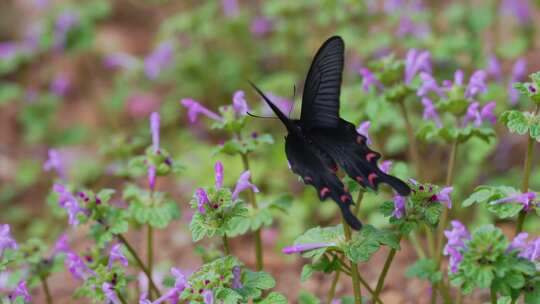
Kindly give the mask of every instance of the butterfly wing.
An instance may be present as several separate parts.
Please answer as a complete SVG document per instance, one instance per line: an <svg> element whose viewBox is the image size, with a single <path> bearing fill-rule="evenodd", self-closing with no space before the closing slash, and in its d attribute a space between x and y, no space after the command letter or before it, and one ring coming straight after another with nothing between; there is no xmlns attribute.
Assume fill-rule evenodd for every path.
<svg viewBox="0 0 540 304"><path fill-rule="evenodd" d="M344 43L341 37L335 36L328 39L320 48L314 58L308 73L304 86L300 123L304 129L309 129L313 127L336 127L339 122L339 104L340 90L342 79L342 74L344 63Z"/></svg>
<svg viewBox="0 0 540 304"><path fill-rule="evenodd" d="M405 196L410 193L410 189L406 183L395 177L384 173L378 167L377 162L381 156L378 152L371 150L366 144L366 138L357 133L354 125L344 120L340 120L338 127L333 129L327 128L320 128L314 129L309 132L309 136L319 148L325 152L341 166L349 177L356 180L360 185L376 190L381 182L388 184L396 190L400 195Z"/></svg>
<svg viewBox="0 0 540 304"><path fill-rule="evenodd" d="M303 138L290 133L286 138L285 147L287 157L293 172L301 177L305 184L309 184L315 187L321 201L329 198L333 199L338 205L347 223L354 229L359 230L362 226L361 222L352 214L350 207L353 203L351 195L337 176L331 167L333 162L328 156L324 156L311 145Z"/></svg>

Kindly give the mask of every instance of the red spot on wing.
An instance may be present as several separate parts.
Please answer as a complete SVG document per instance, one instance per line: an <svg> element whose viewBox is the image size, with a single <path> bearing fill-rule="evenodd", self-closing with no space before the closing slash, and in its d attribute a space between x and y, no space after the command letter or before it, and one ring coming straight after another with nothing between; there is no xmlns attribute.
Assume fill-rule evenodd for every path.
<svg viewBox="0 0 540 304"><path fill-rule="evenodd" d="M324 198L329 192L330 194L330 189L327 187L323 187L320 191L320 196Z"/></svg>
<svg viewBox="0 0 540 304"><path fill-rule="evenodd" d="M370 161L378 155L374 154L376 153L371 152L367 153L366 158L366 160L369 162L372 162Z"/></svg>
<svg viewBox="0 0 540 304"><path fill-rule="evenodd" d="M341 195L340 198L341 202L345 203L349 200L349 196L345 194Z"/></svg>
<svg viewBox="0 0 540 304"><path fill-rule="evenodd" d="M335 174L338 170L338 167L336 163L332 163L334 164L331 164L330 168Z"/></svg>
<svg viewBox="0 0 540 304"><path fill-rule="evenodd" d="M358 183L363 183L363 177L361 176L356 176L356 178L355 178Z"/></svg>
<svg viewBox="0 0 540 304"><path fill-rule="evenodd" d="M374 184L375 177L376 178L378 177L376 173L370 173L368 176L368 180L371 185L375 185Z"/></svg>

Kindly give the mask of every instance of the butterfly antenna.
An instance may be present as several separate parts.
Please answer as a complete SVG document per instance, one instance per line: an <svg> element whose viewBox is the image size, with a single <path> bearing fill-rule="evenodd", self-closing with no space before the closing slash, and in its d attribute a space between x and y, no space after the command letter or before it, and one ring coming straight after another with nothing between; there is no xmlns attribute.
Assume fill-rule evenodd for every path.
<svg viewBox="0 0 540 304"><path fill-rule="evenodd" d="M288 117L290 118L292 111L293 113L294 108L296 93L296 84L294 84L293 87L293 94L291 102L292 102L291 107L289 110Z"/></svg>
<svg viewBox="0 0 540 304"><path fill-rule="evenodd" d="M247 113L246 111L247 115L248 115L255 118L271 119L279 119L276 117L269 117L261 116L254 114L253 114L248 111Z"/></svg>

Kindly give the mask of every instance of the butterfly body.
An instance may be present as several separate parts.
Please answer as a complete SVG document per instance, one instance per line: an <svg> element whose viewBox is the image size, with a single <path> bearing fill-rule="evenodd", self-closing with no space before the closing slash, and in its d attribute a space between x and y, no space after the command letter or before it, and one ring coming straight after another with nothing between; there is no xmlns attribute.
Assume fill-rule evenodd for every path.
<svg viewBox="0 0 540 304"><path fill-rule="evenodd" d="M377 190L379 183L386 183L393 187L399 194L405 196L410 193L410 188L402 181L381 171L376 163L382 156L377 152L372 150L367 146L365 137L357 132L353 124L339 117L339 99L344 58L344 43L340 37L333 36L324 43L316 54L307 76L303 94L301 115L300 119L290 119L284 114L269 100L267 96L253 84L254 89L258 92L286 127L288 132L285 138L285 151L292 171L301 177L305 184L313 185L317 190L320 201L330 198L337 203L346 221L352 228L359 230L362 226L361 222L351 213L350 206L354 204L350 193L336 174L339 166L353 179L357 181L361 186Z"/></svg>

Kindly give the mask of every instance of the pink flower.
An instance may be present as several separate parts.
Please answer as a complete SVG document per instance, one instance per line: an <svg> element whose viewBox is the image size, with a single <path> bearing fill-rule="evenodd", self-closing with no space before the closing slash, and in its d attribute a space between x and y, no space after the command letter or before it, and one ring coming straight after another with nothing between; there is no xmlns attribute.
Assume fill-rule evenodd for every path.
<svg viewBox="0 0 540 304"><path fill-rule="evenodd" d="M453 190L453 187L444 187L436 196L438 201L446 205L447 208L450 209L452 208L452 204L451 197L450 195Z"/></svg>
<svg viewBox="0 0 540 304"><path fill-rule="evenodd" d="M160 117L159 113L155 112L153 112L150 117L151 127L151 131L153 147L155 153L157 153L159 149L160 137L160 129L159 131L160 125Z"/></svg>
<svg viewBox="0 0 540 304"><path fill-rule="evenodd" d="M359 133L358 134L365 136L363 137L366 137L366 141L368 145L371 145L372 143L371 139L369 135L369 130L371 126L371 122L369 121L364 121L360 123L358 128L355 130Z"/></svg>
<svg viewBox="0 0 540 304"><path fill-rule="evenodd" d="M247 189L251 189L251 190L256 193L260 191L259 190L255 185L250 182L250 170L243 172L240 176L238 180L235 188L232 194L232 199L235 200L238 198L239 193Z"/></svg>
<svg viewBox="0 0 540 304"><path fill-rule="evenodd" d="M391 169L392 163L392 161L388 160L386 160L382 162L379 167L381 171L387 174L388 174Z"/></svg>
<svg viewBox="0 0 540 304"><path fill-rule="evenodd" d="M111 247L109 254L108 268L109 270L111 269L114 262L116 261L120 262L120 264L127 268L128 264L128 260L123 253L121 248L121 244L116 244Z"/></svg>
<svg viewBox="0 0 540 304"><path fill-rule="evenodd" d="M380 89L384 88L383 87L382 83L378 80L372 72L367 68L363 67L364 68L360 68L359 73L362 77L362 87L365 92L369 92L370 88L370 87L374 86Z"/></svg>
<svg viewBox="0 0 540 304"><path fill-rule="evenodd" d="M204 214L205 212L205 206L209 205L210 202L206 192L203 188L199 188L196 190L196 194L198 199L198 209L199 213Z"/></svg>
<svg viewBox="0 0 540 304"><path fill-rule="evenodd" d="M160 75L162 71L169 67L173 58L174 47L172 41L166 41L161 43L160 43L154 51L146 57L144 62L145 72L148 78L152 80L156 79Z"/></svg>
<svg viewBox="0 0 540 304"><path fill-rule="evenodd" d="M448 240L448 241L444 248L443 253L445 255L450 256L449 264L450 272L455 273L458 269L459 264L463 258L462 251L466 250L466 246L465 242L471 238L470 234L465 226L460 222L455 220L451 222L453 229L451 230L445 230L444 234Z"/></svg>
<svg viewBox="0 0 540 304"><path fill-rule="evenodd" d="M196 122L197 118L199 114L202 114L212 119L217 121L221 121L222 119L219 115L209 110L198 102L192 99L186 98L181 100L181 104L187 108L188 109L188 113L189 121L192 123Z"/></svg>
<svg viewBox="0 0 540 304"><path fill-rule="evenodd" d="M397 195L395 196L394 197L394 210L392 214L392 216L393 216L398 219L402 218L405 215L406 211L406 198L402 196Z"/></svg>
<svg viewBox="0 0 540 304"><path fill-rule="evenodd" d="M136 92L128 97L126 101L125 108L127 114L134 118L145 118L153 112L151 111L157 111L159 107L159 102L158 97L150 93Z"/></svg>
<svg viewBox="0 0 540 304"><path fill-rule="evenodd" d="M120 300L118 298L115 290L113 285L112 284L108 282L104 282L102 285L102 290L109 303L116 304L121 304Z"/></svg>
<svg viewBox="0 0 540 304"><path fill-rule="evenodd" d="M4 224L0 225L0 257L1 255L5 249L17 249L18 247L17 243L16 243L15 239L12 238L10 234L10 226L7 224Z"/></svg>
<svg viewBox="0 0 540 304"><path fill-rule="evenodd" d="M516 193L516 194L505 197L492 202L490 204L494 205L496 204L512 202L519 203L523 205L523 210L527 212L532 208L530 207L536 205L540 204L540 201L536 199L537 196L535 192L527 192L525 193Z"/></svg>
<svg viewBox="0 0 540 304"><path fill-rule="evenodd" d="M442 127L442 123L438 114L435 107L430 99L426 97L422 97L422 103L424 107L423 115L423 119L426 120L433 120L439 129Z"/></svg>
<svg viewBox="0 0 540 304"><path fill-rule="evenodd" d="M223 183L223 166L221 162L219 161L218 160L215 164L215 185L216 189L220 189L222 187Z"/></svg>
<svg viewBox="0 0 540 304"><path fill-rule="evenodd" d="M431 74L432 70L431 63L431 54L427 51L420 51L415 49L411 49L406 53L405 66L405 72L404 79L406 84L410 84L411 82L418 73L423 72Z"/></svg>
<svg viewBox="0 0 540 304"><path fill-rule="evenodd" d="M303 252L326 247L335 246L335 243L327 242L323 242L319 243L314 243L300 244L287 247L283 248L282 251L285 254L290 254L301 253Z"/></svg>
<svg viewBox="0 0 540 304"><path fill-rule="evenodd" d="M245 116L249 110L247 103L245 99L245 95L244 91L239 90L234 93L233 98L233 108L237 116L238 117Z"/></svg>
<svg viewBox="0 0 540 304"><path fill-rule="evenodd" d="M47 161L43 164L43 169L46 171L55 170L57 174L61 179L65 179L65 171L62 165L58 151L55 149L49 149L48 152L48 157Z"/></svg>
<svg viewBox="0 0 540 304"><path fill-rule="evenodd" d="M13 292L9 295L9 300L14 300L18 298L18 297L22 297L25 303L26 302L31 302L32 298L29 293L26 285L26 281L25 281L20 280Z"/></svg>

